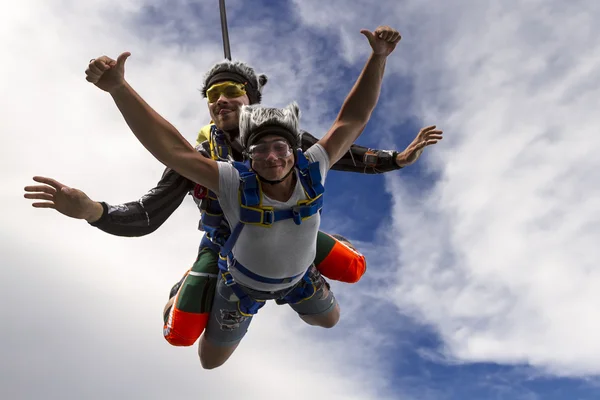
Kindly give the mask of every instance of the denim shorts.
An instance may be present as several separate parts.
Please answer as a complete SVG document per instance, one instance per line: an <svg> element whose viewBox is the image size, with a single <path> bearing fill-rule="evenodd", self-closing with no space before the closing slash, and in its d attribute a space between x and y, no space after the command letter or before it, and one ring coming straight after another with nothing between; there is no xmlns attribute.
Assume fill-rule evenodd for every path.
<svg viewBox="0 0 600 400"><path fill-rule="evenodd" d="M246 333L253 317L241 314L238 307L238 298L231 289L225 284L223 279L219 279L215 290L213 304L204 337L212 344L220 346L231 346L240 342ZM310 284L315 286L315 292L310 298L288 305L300 315L309 315L313 316L327 314L333 310L337 302L327 283L315 267L313 264L307 272ZM245 287L241 287L251 297L258 300L277 300L289 293L291 289L275 292L262 292ZM294 289L299 285L309 285L304 279L294 285Z"/></svg>

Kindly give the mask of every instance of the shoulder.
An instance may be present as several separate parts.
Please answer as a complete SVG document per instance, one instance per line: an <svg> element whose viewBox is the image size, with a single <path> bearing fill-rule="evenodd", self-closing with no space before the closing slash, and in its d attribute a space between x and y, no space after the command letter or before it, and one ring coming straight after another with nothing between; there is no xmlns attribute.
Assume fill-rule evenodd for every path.
<svg viewBox="0 0 600 400"><path fill-rule="evenodd" d="M201 129L198 134L197 139L197 143L201 143L205 141L209 140L210 136L211 124L208 124L201 128Z"/></svg>
<svg viewBox="0 0 600 400"><path fill-rule="evenodd" d="M231 162L217 161L219 176L219 189L218 193L219 201L225 206L233 204L237 201L240 182L240 173Z"/></svg>
<svg viewBox="0 0 600 400"><path fill-rule="evenodd" d="M231 162L223 161L216 161L220 175L239 175L239 173L235 166Z"/></svg>
<svg viewBox="0 0 600 400"><path fill-rule="evenodd" d="M317 143L313 145L307 150L304 153L308 158L311 162L318 162L325 165L327 170L329 167L329 155L325 149L322 145Z"/></svg>
<svg viewBox="0 0 600 400"><path fill-rule="evenodd" d="M306 131L300 130L301 144L301 149L305 151L318 142L318 139L308 132Z"/></svg>

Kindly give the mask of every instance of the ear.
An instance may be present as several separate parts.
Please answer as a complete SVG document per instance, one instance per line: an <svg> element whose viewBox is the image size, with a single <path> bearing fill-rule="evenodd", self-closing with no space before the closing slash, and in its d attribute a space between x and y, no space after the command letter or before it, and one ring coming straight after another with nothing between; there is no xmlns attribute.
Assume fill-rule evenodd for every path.
<svg viewBox="0 0 600 400"><path fill-rule="evenodd" d="M295 102L291 102L285 109L285 110L293 115L294 115L296 120L299 120L300 116L300 110L298 104Z"/></svg>
<svg viewBox="0 0 600 400"><path fill-rule="evenodd" d="M260 74L258 77L259 89L260 90L265 86L268 81L268 77L264 74Z"/></svg>

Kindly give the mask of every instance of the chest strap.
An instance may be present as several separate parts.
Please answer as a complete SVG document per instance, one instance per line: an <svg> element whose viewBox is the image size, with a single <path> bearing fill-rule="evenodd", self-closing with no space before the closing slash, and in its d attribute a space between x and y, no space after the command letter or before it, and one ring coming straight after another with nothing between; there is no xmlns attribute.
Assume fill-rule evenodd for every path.
<svg viewBox="0 0 600 400"><path fill-rule="evenodd" d="M240 179L240 189L239 200L241 208L240 213L240 221L245 224L258 225L269 228L275 222L292 218L295 224L299 225L305 220L320 212L323 206L323 200L324 188L321 181L321 175L318 162L311 163L301 150L297 150L296 159L296 169L298 173L298 178L308 199L300 201L294 206L288 209L276 210L272 207L262 205L263 194L260 181L255 173L250 170L248 163L235 162L234 167L239 171Z"/></svg>

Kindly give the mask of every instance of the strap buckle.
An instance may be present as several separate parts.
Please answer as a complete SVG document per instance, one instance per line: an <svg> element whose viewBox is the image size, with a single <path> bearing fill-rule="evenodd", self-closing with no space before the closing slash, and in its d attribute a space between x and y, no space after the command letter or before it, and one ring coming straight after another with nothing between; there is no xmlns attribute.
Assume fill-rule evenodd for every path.
<svg viewBox="0 0 600 400"><path fill-rule="evenodd" d="M222 277L226 286L230 287L236 284L230 272L223 272L222 275Z"/></svg>
<svg viewBox="0 0 600 400"><path fill-rule="evenodd" d="M274 211L272 210L261 210L263 211L262 214L263 214L261 219L262 224L269 226L271 226L275 221L274 222L275 218Z"/></svg>
<svg viewBox="0 0 600 400"><path fill-rule="evenodd" d="M302 221L301 209L306 206L300 205L296 205L291 208L292 212L292 216L293 220L296 225L301 225Z"/></svg>

